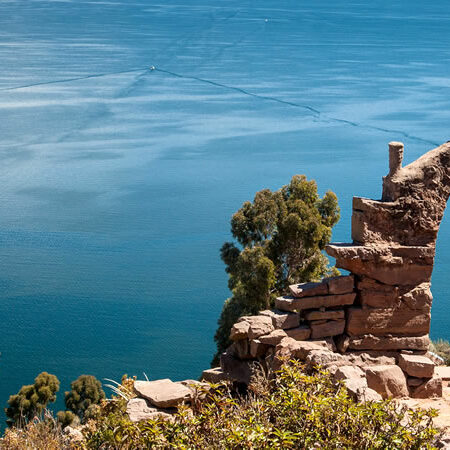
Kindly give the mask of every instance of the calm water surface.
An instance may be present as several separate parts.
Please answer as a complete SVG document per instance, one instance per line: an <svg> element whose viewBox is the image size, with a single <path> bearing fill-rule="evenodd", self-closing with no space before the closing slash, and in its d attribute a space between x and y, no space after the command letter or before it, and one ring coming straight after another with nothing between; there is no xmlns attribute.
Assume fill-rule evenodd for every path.
<svg viewBox="0 0 450 450"><path fill-rule="evenodd" d="M405 141L407 163L450 137L450 6L448 1L330 1L272 0L107 1L79 0L0 0L0 207L0 316L2 320L0 371L0 404L44 369L58 375L64 391L72 380L82 373L117 379L124 373L177 379L196 378L208 364L215 347L212 338L223 300L227 297L226 278L217 250L229 236L229 219L232 212L262 187L278 188L299 172L317 180L321 194L331 188L339 197L343 216L334 233L334 241L350 240L351 196L380 197L382 175L387 174L387 143L392 139ZM441 229L433 285L432 337L450 338L447 286L450 263L450 220L447 216Z"/></svg>

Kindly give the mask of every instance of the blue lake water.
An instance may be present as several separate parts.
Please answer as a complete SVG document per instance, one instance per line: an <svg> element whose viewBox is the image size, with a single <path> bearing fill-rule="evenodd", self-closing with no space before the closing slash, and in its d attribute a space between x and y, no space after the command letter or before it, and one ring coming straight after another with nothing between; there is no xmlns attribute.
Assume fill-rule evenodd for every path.
<svg viewBox="0 0 450 450"><path fill-rule="evenodd" d="M0 0L0 296L0 352L0 404L44 369L59 376L62 392L83 372L119 380L123 373L178 379L195 378L207 367L214 351L213 336L221 306L228 293L219 248L229 237L230 215L260 188L278 188L299 172L316 179L321 193L332 188L339 198L343 216L334 233L334 241L349 241L352 195L380 198L382 176L387 173L387 142L400 139L406 144L406 163L450 138L450 6L447 0L390 2L271 0L260 2L248 0L135 0ZM448 293L450 218L446 217L440 231L433 285L432 337L450 338Z"/></svg>

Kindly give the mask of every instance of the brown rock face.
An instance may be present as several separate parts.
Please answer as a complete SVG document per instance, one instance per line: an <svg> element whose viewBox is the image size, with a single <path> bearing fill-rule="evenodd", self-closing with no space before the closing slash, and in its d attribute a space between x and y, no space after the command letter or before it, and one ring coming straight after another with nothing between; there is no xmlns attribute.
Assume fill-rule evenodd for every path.
<svg viewBox="0 0 450 450"><path fill-rule="evenodd" d="M384 366L373 366L366 369L366 375L368 387L374 390L384 398L399 398L408 396L408 390L406 378L402 370L397 365L390 365Z"/></svg>
<svg viewBox="0 0 450 450"><path fill-rule="evenodd" d="M149 381L135 381L134 388L137 394L141 397L148 400L152 405L163 408L175 407L184 402L189 402L192 398L192 390L182 384L173 382L169 379L161 379L163 380Z"/></svg>
<svg viewBox="0 0 450 450"><path fill-rule="evenodd" d="M424 356L416 355L401 354L399 357L399 364L400 368L410 376L420 378L432 378L434 371L434 363L428 358Z"/></svg>

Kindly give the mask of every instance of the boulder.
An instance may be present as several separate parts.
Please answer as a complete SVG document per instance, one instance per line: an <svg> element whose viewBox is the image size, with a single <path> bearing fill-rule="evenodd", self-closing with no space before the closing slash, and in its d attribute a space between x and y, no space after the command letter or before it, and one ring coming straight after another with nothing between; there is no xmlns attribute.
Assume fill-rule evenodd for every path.
<svg viewBox="0 0 450 450"><path fill-rule="evenodd" d="M423 378L432 378L434 371L434 364L428 357L417 355L399 354L399 365L402 370L412 377Z"/></svg>
<svg viewBox="0 0 450 450"><path fill-rule="evenodd" d="M346 305L352 305L356 297L355 292L350 294L334 295L298 298L287 296L278 297L275 302L275 306L279 309L285 311L298 311L306 309L318 309L322 307L328 308Z"/></svg>
<svg viewBox="0 0 450 450"><path fill-rule="evenodd" d="M373 366L366 368L366 375L368 387L380 394L384 398L395 398L406 397L409 393L405 376L402 370L396 365L382 365L380 366Z"/></svg>
<svg viewBox="0 0 450 450"><path fill-rule="evenodd" d="M337 380L345 380L361 378L365 377L365 372L360 368L356 366L350 365L345 365L347 366L342 366L338 368L334 374L334 379ZM366 381L366 385L367 387L367 383Z"/></svg>
<svg viewBox="0 0 450 450"><path fill-rule="evenodd" d="M315 296L320 295L324 295L328 294L328 286L327 282L323 281L321 282L311 282L296 284L289 286L289 289L292 295L297 298Z"/></svg>
<svg viewBox="0 0 450 450"><path fill-rule="evenodd" d="M324 311L309 311L304 314L305 319L310 321L315 320L336 320L343 319L345 318L345 314L344 310L326 310Z"/></svg>
<svg viewBox="0 0 450 450"><path fill-rule="evenodd" d="M308 339L311 335L311 329L309 326L303 325L298 327L284 330L287 336L294 339L298 341L304 341Z"/></svg>
<svg viewBox="0 0 450 450"><path fill-rule="evenodd" d="M430 342L428 335L417 337L385 336L376 336L369 334L367 335L348 338L346 342L347 348L353 350L400 350L404 349L417 350L427 350L429 346Z"/></svg>
<svg viewBox="0 0 450 450"><path fill-rule="evenodd" d="M344 332L345 326L345 320L331 320L333 321L328 321L324 323L316 322L310 322L311 330L311 338L320 338L340 335Z"/></svg>
<svg viewBox="0 0 450 450"><path fill-rule="evenodd" d="M193 396L192 390L182 384L173 382L169 379L160 379L162 380L150 381L140 381L138 380L134 382L134 390L139 396L149 401L153 405L162 408L176 407L182 403L191 401Z"/></svg>
<svg viewBox="0 0 450 450"><path fill-rule="evenodd" d="M266 335L261 336L257 339L262 343L268 345L275 346L283 339L288 336L284 330L280 329L277 329Z"/></svg>
<svg viewBox="0 0 450 450"><path fill-rule="evenodd" d="M354 288L354 275L347 275L345 276L340 276L328 278L324 280L328 285L328 290L329 294L344 294L353 292Z"/></svg>
<svg viewBox="0 0 450 450"><path fill-rule="evenodd" d="M402 335L423 335L428 334L430 325L430 314L414 310L374 309L369 308L365 309L353 307L348 309L346 332L352 336L358 336L370 334L375 335L397 334Z"/></svg>
<svg viewBox="0 0 450 450"><path fill-rule="evenodd" d="M300 317L298 313L285 312L278 310L264 310L258 314L266 316L271 317L273 326L277 329L288 329L298 327L300 323Z"/></svg>
<svg viewBox="0 0 450 450"><path fill-rule="evenodd" d="M412 388L411 397L413 398L422 399L436 397L442 397L443 391L442 378L438 377L434 377L428 380L427 380L422 384L416 388Z"/></svg>

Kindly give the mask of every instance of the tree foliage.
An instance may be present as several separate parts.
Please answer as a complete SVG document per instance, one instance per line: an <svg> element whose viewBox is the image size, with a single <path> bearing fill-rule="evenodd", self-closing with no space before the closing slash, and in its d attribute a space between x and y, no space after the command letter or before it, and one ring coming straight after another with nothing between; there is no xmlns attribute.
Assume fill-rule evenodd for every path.
<svg viewBox="0 0 450 450"><path fill-rule="evenodd" d="M332 274L327 257L321 252L330 241L332 227L338 222L340 212L336 195L330 190L320 199L315 181L308 181L304 175L295 175L289 184L274 192L268 189L264 189L256 193L253 202L247 201L231 218L231 233L238 243L226 242L221 249L221 257L225 264L229 279L228 284L233 296L226 300L218 323L218 327L215 338L219 355L229 344L229 333L231 327L239 317L245 314L255 314L262 309L268 308L276 295L282 293L290 284L321 279L325 275Z"/></svg>
<svg viewBox="0 0 450 450"><path fill-rule="evenodd" d="M18 393L9 397L8 406L5 410L7 418L7 423L9 426L22 424L26 424L36 416L40 416L48 404L56 400L56 393L59 389L60 383L56 376L43 371L35 379L34 384L22 386Z"/></svg>
<svg viewBox="0 0 450 450"><path fill-rule="evenodd" d="M65 393L65 402L67 409L71 411L79 417L82 421L95 413L96 406L105 398L105 394L102 388L101 382L95 377L91 375L81 375L76 380L71 383L71 391ZM68 421L70 417L61 415L61 420Z"/></svg>

